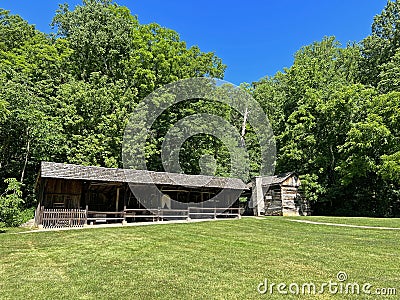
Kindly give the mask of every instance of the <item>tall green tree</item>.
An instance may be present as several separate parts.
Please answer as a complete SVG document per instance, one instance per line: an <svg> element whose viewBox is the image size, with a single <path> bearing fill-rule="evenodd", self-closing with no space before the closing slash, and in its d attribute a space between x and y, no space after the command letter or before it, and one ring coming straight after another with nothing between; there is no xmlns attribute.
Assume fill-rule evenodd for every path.
<svg viewBox="0 0 400 300"><path fill-rule="evenodd" d="M63 157L64 161L107 166L123 166L120 155L123 131L129 115L135 106L139 103L150 93L159 87L179 79L201 76L223 77L225 66L214 53L204 53L196 46L188 48L176 32L156 24L141 25L126 7L122 7L110 1L89 0L69 11L68 5L61 5L53 21L53 25L57 27L59 36L64 39L73 52L70 57L70 62L73 78L60 87L56 100L60 108L56 114L64 117L64 130L67 143ZM161 128L155 129L155 134L149 141L149 165L156 170L162 168L160 160L155 157L160 152L152 150L160 147L163 133L168 126L167 121L174 121L172 114L163 119ZM189 102L179 108L183 111L193 111Z"/></svg>
<svg viewBox="0 0 400 300"><path fill-rule="evenodd" d="M132 110L137 100L136 95L131 89L127 89L124 81L110 82L106 76L102 76L98 73L93 73L87 83L81 80L74 80L62 85L55 100L57 107L53 113L61 120L64 143L64 146L57 160L73 163L88 165L93 165L111 167L122 167L121 156L122 139L129 114Z"/></svg>
<svg viewBox="0 0 400 300"><path fill-rule="evenodd" d="M99 72L104 75L106 75L111 79L117 80L123 78L123 63L128 57L133 45L134 31L139 25L136 17L132 16L127 8L113 3L109 0L84 0L82 5L78 5L71 11L68 4L61 5L53 20L53 26L57 28L58 36L68 39L70 48L74 50L71 58L73 62L72 67L73 74L79 79L88 80L93 72Z"/></svg>
<svg viewBox="0 0 400 300"><path fill-rule="evenodd" d="M67 39L73 52L72 57L74 73L78 79L88 80L93 72L98 72L112 80L118 80L123 79L127 81L139 91L139 97L143 97L156 88L170 82L183 78L206 75L221 78L225 68L220 59L212 53L203 53L196 45L188 49L185 42L181 41L179 35L174 31L155 24L141 25L135 16L131 15L130 11L125 7L117 5L110 0L84 0L83 5L79 5L70 11L68 4L61 5L53 20L53 25L57 30L59 36Z"/></svg>
<svg viewBox="0 0 400 300"><path fill-rule="evenodd" d="M387 4L381 13L375 16L372 26L372 33L362 41L362 58L360 61L360 79L363 84L368 84L377 87L382 79L387 81L387 73L390 72L390 64L396 55L400 48L400 1L398 0L393 1L388 0ZM391 75L396 75L393 71ZM386 88L382 91L385 92Z"/></svg>
<svg viewBox="0 0 400 300"><path fill-rule="evenodd" d="M64 72L67 68L67 61L71 52L64 40L53 41L17 16L13 16L6 13L0 28L0 34L8 36L16 41L0 50L0 101L7 110L5 119L3 110L3 117L0 123L0 138L1 142L0 153L0 177L5 178L16 177L23 185L24 197L28 197L27 206L34 201L33 186L39 160L54 160L62 143L60 138L61 129L58 117L54 113L53 99L57 93L58 88L68 77ZM19 40L23 36L26 40Z"/></svg>
<svg viewBox="0 0 400 300"><path fill-rule="evenodd" d="M8 51L13 49L18 48L27 40L31 38L37 34L36 30L34 26L29 24L19 16L10 14L10 11L5 10L0 8L0 50L4 51Z"/></svg>
<svg viewBox="0 0 400 300"><path fill-rule="evenodd" d="M348 45L344 49L332 38L325 38L323 41L304 47L296 54L293 66L271 78L266 78L255 84L254 93L256 98L264 107L271 118L277 138L278 151L277 172L296 170L301 176L306 197L313 202L313 208L316 213L331 214L391 215L398 214L398 185L396 181L397 155L399 140L399 103L397 93L379 95L377 90L358 83L358 71L365 58L357 45ZM388 78L397 75L392 67L388 65L385 84L381 83L381 91L392 89L396 82Z"/></svg>

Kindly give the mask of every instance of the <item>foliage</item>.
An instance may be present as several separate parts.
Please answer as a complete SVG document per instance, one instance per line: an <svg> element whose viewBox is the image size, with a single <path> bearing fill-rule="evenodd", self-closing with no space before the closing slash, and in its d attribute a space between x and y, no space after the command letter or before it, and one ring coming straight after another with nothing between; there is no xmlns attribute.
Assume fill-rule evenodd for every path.
<svg viewBox="0 0 400 300"><path fill-rule="evenodd" d="M33 220L35 216L35 207L31 207L26 209L21 210L20 217L20 223L24 223Z"/></svg>
<svg viewBox="0 0 400 300"><path fill-rule="evenodd" d="M391 79L380 85L380 90L368 87L357 82L357 70L362 60L359 47L352 45L343 48L332 38L325 38L323 41L304 47L296 54L293 66L272 78L263 79L255 85L254 95L265 107L275 124L278 146L277 171L282 172L294 170L301 174L305 196L313 202L314 213L331 214L353 214L383 216L399 214L398 183L396 177L396 164L394 154L399 148L399 124L400 100L397 92L392 92L388 82L395 84ZM389 93L379 95L385 88Z"/></svg>
<svg viewBox="0 0 400 300"><path fill-rule="evenodd" d="M0 178L17 177L22 184L26 208L35 203L34 186L39 164L43 160L122 168L121 147L123 132L129 115L137 104L157 87L178 79L199 76L223 77L225 66L214 53L204 53L196 46L188 48L175 31L153 24L143 25L124 7L107 0L87 0L70 11L68 4L61 5L54 18L53 25L57 30L57 36L47 36L21 18L4 10L0 11ZM7 187L0 183L0 188Z"/></svg>
<svg viewBox="0 0 400 300"><path fill-rule="evenodd" d="M58 35L68 40L69 46L73 51L71 58L74 63L72 66L72 72L79 79L88 80L92 72L99 72L111 78L117 80L122 78L123 63L129 56L129 52L133 45L134 29L139 26L137 19L131 15L129 11L126 7L118 6L110 1L106 0L99 1L95 0L85 0L82 5L76 6L74 10L70 12L68 4L61 5L54 18L52 25L58 29Z"/></svg>
<svg viewBox="0 0 400 300"><path fill-rule="evenodd" d="M36 34L34 26L29 24L18 15L13 15L8 11L0 8L0 34L1 38L0 43L0 50L4 51L11 50L17 48L23 44L27 40L28 40Z"/></svg>
<svg viewBox="0 0 400 300"><path fill-rule="evenodd" d="M397 152L391 155L384 155L380 158L382 158L382 163L379 171L382 177L386 179L395 183L400 184L400 151Z"/></svg>
<svg viewBox="0 0 400 300"><path fill-rule="evenodd" d="M385 77L384 73L380 75L382 69L387 69L388 65L396 55L400 46L400 1L397 0L393 1L389 0L382 13L374 17L374 21L372 25L372 34L364 39L362 42L362 56L360 62L360 81L365 84L370 84L374 86L378 86L382 77Z"/></svg>
<svg viewBox="0 0 400 300"><path fill-rule="evenodd" d="M21 184L14 178L8 178L3 181L8 185L4 193L0 195L0 227L11 227L18 226L22 222L21 213L21 205L25 202L21 199L22 193L21 188Z"/></svg>

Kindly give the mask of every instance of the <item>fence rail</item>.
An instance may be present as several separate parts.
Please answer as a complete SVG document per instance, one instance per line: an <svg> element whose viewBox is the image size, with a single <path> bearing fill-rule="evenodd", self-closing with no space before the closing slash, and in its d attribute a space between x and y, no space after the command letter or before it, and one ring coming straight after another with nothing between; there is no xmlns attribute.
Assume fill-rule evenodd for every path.
<svg viewBox="0 0 400 300"><path fill-rule="evenodd" d="M126 222L128 220L138 221L136 220L150 219L153 221L162 221L166 219L188 219L186 220L201 218L201 219L210 218L216 219L219 217L235 217L240 218L243 208L215 208L189 207L186 209L126 209L117 212L99 211L89 211L87 206L85 210L81 209L45 209L39 205L35 213L35 221L37 225L41 225L45 228L81 227L88 223L106 223L109 221L119 221Z"/></svg>
<svg viewBox="0 0 400 300"><path fill-rule="evenodd" d="M134 220L137 218L153 218L153 220L176 219L184 219L207 218L213 218L215 219L219 217L236 217L240 218L243 208L215 208L193 207L189 207L186 209L126 209L122 212L124 212L126 218L133 218Z"/></svg>
<svg viewBox="0 0 400 300"><path fill-rule="evenodd" d="M188 217L191 218L191 216L204 216L202 217L212 216L213 218L222 217L230 217L228 216L236 217L240 217L243 209L239 208L210 208L192 207L188 207Z"/></svg>

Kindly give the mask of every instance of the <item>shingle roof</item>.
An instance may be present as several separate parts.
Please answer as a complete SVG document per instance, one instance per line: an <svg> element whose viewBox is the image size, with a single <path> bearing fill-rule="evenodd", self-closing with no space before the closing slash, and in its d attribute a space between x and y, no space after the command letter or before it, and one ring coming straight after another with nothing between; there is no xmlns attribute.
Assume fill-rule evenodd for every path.
<svg viewBox="0 0 400 300"><path fill-rule="evenodd" d="M287 172L285 173L284 173L272 176L260 176L262 179L262 185L267 186L269 186L281 184L288 178L291 176L296 174L296 172ZM248 189L252 189L253 185L253 183L252 181L246 184Z"/></svg>
<svg viewBox="0 0 400 300"><path fill-rule="evenodd" d="M243 190L248 189L241 179L233 178L228 178L200 175L192 175L161 172L156 172L144 170L137 170L99 167L93 166L87 166L49 162L41 162L40 176L43 178L54 178L67 179L86 180L112 182L121 182L143 184L148 184L152 183L162 185L174 185L190 187L228 188L230 189Z"/></svg>
<svg viewBox="0 0 400 300"><path fill-rule="evenodd" d="M273 176L266 176L262 178L262 185L272 185L281 184L292 175L297 174L294 172L287 172L285 173L280 174Z"/></svg>

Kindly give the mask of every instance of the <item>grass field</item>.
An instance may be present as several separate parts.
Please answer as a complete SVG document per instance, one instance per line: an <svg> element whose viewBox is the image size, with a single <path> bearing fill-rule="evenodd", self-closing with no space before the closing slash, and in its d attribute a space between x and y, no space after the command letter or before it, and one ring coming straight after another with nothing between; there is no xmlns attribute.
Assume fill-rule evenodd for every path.
<svg viewBox="0 0 400 300"><path fill-rule="evenodd" d="M292 222L283 217L271 217L262 219L245 218L241 220L145 226L15 234L15 231L0 234L0 299L226 299L381 299L398 299L400 292L400 231L325 226ZM297 284L300 288L303 283L315 283L318 292L322 284L331 282L340 283L336 276L341 271L347 273L348 279L342 283L371 284L371 295L347 295L343 293L331 294L326 286L324 294L307 295L293 295L286 286L287 295L279 294L275 286L272 293L258 294L257 286L268 279L268 286L272 283ZM321 218L302 218L310 220L372 226L400 227L400 220L377 219ZM376 296L377 288L396 288L397 296ZM297 290L292 284L292 291Z"/></svg>

